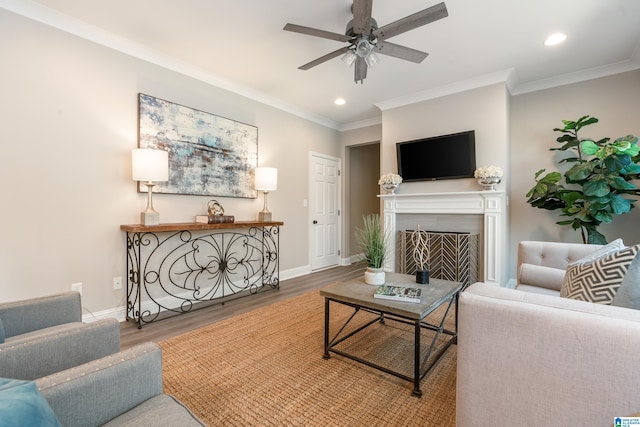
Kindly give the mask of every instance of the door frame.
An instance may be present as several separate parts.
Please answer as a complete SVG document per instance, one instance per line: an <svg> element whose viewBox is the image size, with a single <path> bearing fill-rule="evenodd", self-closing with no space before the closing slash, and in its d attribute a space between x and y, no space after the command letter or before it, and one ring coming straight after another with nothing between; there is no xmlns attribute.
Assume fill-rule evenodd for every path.
<svg viewBox="0 0 640 427"><path fill-rule="evenodd" d="M342 248L343 244L342 227L343 214L342 203L342 190L343 184L342 159L340 158L317 152L310 151L308 159L309 163L308 174L308 192L309 196L308 217L307 223L308 225L308 243L309 241L308 252L309 268L311 272L315 271L312 264L313 257L314 235L312 224L313 211L313 204L315 203L314 172L312 167L314 162L313 159L315 157L337 162L338 170L336 201L339 212L336 231L337 235L336 240L339 252L337 265L341 265L342 261Z"/></svg>

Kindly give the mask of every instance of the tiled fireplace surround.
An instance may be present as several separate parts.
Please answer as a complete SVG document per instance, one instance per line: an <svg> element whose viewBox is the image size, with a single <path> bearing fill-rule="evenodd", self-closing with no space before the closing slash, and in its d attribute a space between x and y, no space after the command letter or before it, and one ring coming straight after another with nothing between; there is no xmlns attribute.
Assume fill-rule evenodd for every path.
<svg viewBox="0 0 640 427"><path fill-rule="evenodd" d="M438 229L434 231L465 232L477 232L481 234L482 241L481 266L481 280L506 286L507 280L507 271L509 260L507 248L506 194L501 191L475 191L471 192L459 192L385 195L378 196L383 200L384 230L392 230L392 238L390 255L385 265L386 271L394 271L396 265L397 231L405 229L407 222L433 224L432 218L445 217L448 229ZM428 225L422 229L435 229Z"/></svg>

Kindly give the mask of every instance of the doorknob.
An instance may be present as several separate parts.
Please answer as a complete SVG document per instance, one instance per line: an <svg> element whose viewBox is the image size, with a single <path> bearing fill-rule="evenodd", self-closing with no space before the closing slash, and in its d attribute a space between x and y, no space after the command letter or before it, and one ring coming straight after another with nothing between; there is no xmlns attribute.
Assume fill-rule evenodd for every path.
<svg viewBox="0 0 640 427"><path fill-rule="evenodd" d="M313 220L313 224L317 224L319 222L317 220Z"/></svg>

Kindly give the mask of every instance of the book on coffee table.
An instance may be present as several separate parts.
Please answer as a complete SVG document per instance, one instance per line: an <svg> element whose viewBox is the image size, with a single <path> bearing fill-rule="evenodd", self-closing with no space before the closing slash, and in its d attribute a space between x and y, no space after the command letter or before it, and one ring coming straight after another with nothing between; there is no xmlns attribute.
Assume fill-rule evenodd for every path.
<svg viewBox="0 0 640 427"><path fill-rule="evenodd" d="M382 285L377 288L374 294L374 298L379 298L407 302L414 302L419 303L421 300L421 289L417 288L397 286Z"/></svg>

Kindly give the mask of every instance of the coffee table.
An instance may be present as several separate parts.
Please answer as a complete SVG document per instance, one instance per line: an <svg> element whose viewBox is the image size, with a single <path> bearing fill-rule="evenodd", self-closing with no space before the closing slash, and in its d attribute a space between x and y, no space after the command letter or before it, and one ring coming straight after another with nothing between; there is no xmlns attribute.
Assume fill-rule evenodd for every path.
<svg viewBox="0 0 640 427"><path fill-rule="evenodd" d="M416 284L415 276L395 273L386 273L385 285L389 285L422 288L421 302L417 303L374 298L374 293L377 287L365 283L363 277L331 285L321 290L319 294L325 298L324 338L324 359L330 358L330 353L334 353L414 383L412 395L421 396L420 382L450 346L457 342L457 301L463 283L431 278L429 284L424 285ZM337 349L336 346L370 326L378 322L384 323L388 319L414 326L414 362L413 377L349 353L343 349ZM354 311L334 336L330 339L330 306L332 302L352 307ZM346 327L360 311L376 314L375 318L349 332L345 332ZM421 329L426 329L436 332L424 356L421 352ZM441 319L437 321L437 325L426 322L425 318L443 304L447 304ZM444 322L452 306L455 306L455 331L444 329ZM436 343L442 333L450 337L436 348Z"/></svg>

